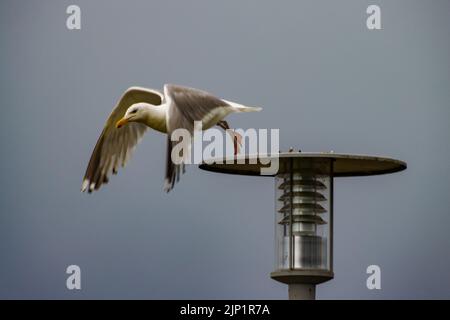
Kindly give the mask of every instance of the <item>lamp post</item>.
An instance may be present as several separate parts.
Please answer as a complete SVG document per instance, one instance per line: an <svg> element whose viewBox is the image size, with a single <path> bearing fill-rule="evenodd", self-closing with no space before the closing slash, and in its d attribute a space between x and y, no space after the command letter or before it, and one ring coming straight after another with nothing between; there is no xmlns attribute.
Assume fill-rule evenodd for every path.
<svg viewBox="0 0 450 320"><path fill-rule="evenodd" d="M199 168L209 171L231 174L258 176L264 176L261 169L269 166L267 160L279 160L279 168L277 172L269 176L275 177L275 247L276 255L275 270L270 274L272 279L283 283L288 284L289 299L315 299L315 286L319 284L333 279L333 198L334 178L341 177L379 175L405 170L407 166L405 162L389 158L363 155L359 155L328 153L307 153L290 151L256 161L256 156L245 156L234 162L224 159L218 159L214 162L202 163Z"/></svg>

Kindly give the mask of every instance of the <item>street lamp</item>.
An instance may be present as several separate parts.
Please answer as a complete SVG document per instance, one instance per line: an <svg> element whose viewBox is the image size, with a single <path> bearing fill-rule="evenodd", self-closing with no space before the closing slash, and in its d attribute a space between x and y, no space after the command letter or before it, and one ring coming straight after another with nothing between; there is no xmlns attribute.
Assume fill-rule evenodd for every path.
<svg viewBox="0 0 450 320"><path fill-rule="evenodd" d="M200 165L201 169L209 171L232 174L258 176L275 176L275 270L270 274L274 280L288 284L289 299L315 299L315 285L330 280L334 277L333 266L333 192L334 178L339 177L379 175L405 170L407 166L405 162L398 160L373 156L329 153L311 153L295 152L291 150L271 157L261 158L257 161L257 156L243 156L239 162L225 159L217 159L213 162L209 161ZM279 168L277 172L270 175L262 174L262 168L268 167L269 160L279 161Z"/></svg>

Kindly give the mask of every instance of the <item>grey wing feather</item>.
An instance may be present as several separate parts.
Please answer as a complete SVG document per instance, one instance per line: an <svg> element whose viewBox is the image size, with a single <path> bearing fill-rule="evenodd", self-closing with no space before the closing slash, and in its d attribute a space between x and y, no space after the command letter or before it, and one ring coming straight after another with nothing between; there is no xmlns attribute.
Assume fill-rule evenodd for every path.
<svg viewBox="0 0 450 320"><path fill-rule="evenodd" d="M167 193L174 187L174 185L180 178L181 174L185 172L184 163L177 165L172 162L171 157L172 147L178 142L172 142L170 138L173 131L179 128L183 128L192 133L194 128L194 121L202 121L217 108L229 107L228 103L204 91L196 89L180 86L167 84L164 87L166 97L170 103L168 106L168 133L167 150L166 169L165 184L164 188Z"/></svg>
<svg viewBox="0 0 450 320"><path fill-rule="evenodd" d="M164 88L167 97L168 95L172 102L169 106L169 120L168 118L169 131L172 131L178 128L184 128L192 131L194 121L200 121L213 112L216 108L230 107L228 103L204 91L187 87L167 84Z"/></svg>
<svg viewBox="0 0 450 320"><path fill-rule="evenodd" d="M108 118L93 151L84 176L81 191L86 191L91 192L100 188L101 185L108 182L110 173L117 173L119 166L124 166L133 152L135 147L147 130L147 126L139 123L130 123L119 129L115 127L116 122L120 120L124 115L126 111L132 104L140 102L145 102L157 105L161 104L164 99L163 95L158 91L139 87L130 87L124 94Z"/></svg>

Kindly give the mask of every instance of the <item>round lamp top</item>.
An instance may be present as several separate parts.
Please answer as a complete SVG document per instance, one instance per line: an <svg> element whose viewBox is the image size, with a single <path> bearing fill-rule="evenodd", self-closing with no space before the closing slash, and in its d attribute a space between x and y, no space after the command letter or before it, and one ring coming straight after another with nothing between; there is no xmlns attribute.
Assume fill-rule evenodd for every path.
<svg viewBox="0 0 450 320"><path fill-rule="evenodd" d="M377 175L398 172L406 169L407 165L405 162L391 158L374 156L349 154L341 154L330 152L317 153L297 152L283 152L278 154L279 162L288 161L292 158L303 158L314 161L314 160L321 161L325 159L333 160L333 175L337 177L362 176ZM200 169L208 171L231 174L258 176L275 176L273 175L261 174L261 169L270 167L269 160L274 160L277 156L271 156L259 157L256 155L239 155L234 158L223 158L210 160L199 165ZM251 163L252 161L257 163Z"/></svg>

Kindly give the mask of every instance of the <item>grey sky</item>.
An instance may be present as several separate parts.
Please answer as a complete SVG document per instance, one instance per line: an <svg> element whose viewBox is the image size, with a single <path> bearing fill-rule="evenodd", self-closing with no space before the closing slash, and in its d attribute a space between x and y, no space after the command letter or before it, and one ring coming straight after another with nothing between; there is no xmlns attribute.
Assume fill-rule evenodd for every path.
<svg viewBox="0 0 450 320"><path fill-rule="evenodd" d="M160 88L168 82L205 89L227 99L265 108L261 113L230 116L232 127L280 128L280 144L283 151L291 146L307 151L328 151L384 155L408 161L408 170L397 174L375 177L337 179L335 186L335 279L318 287L318 298L450 298L450 235L449 165L450 75L450 1L209 1L205 0L175 1L2 1L0 5L0 102L2 114L0 119L1 173L3 181L0 196L0 298L287 298L287 287L268 278L273 268L274 206L273 180L210 174L191 166L173 192L167 195L162 192L165 158L165 136L149 131L126 169L113 178L107 186L93 196L79 193L85 167L104 121L124 90L132 85ZM82 267L82 291L67 291L65 268L72 263ZM367 5L381 5L383 31L368 31L365 25ZM82 11L82 29L76 32L65 29L67 5L78 4ZM382 290L366 290L366 266L377 263L382 268Z"/></svg>

